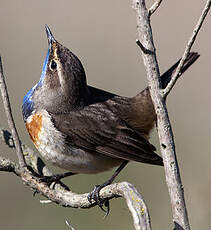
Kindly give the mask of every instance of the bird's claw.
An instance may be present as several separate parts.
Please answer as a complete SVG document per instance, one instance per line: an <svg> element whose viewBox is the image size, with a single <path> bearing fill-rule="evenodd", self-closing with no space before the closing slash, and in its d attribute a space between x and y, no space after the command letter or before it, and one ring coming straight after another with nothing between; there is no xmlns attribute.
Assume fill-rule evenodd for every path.
<svg viewBox="0 0 211 230"><path fill-rule="evenodd" d="M51 184L53 189L55 185L60 182L61 176L58 174L50 176L42 176L39 178L40 182L43 182L46 183L50 188Z"/></svg>
<svg viewBox="0 0 211 230"><path fill-rule="evenodd" d="M101 185L96 185L93 190L93 191L88 194L88 198L87 196L89 202L92 203L92 200L94 200L98 206L99 206L102 211L106 213L105 217L109 214L110 210L110 206L109 201L108 199L104 199L104 200L100 198L100 194L99 194L101 189L106 186L103 184ZM106 209L104 207L105 205Z"/></svg>
<svg viewBox="0 0 211 230"><path fill-rule="evenodd" d="M93 191L88 194L88 200L91 204L93 199L97 204L101 202L101 199L99 194L100 190L101 190L100 185L96 185L93 190Z"/></svg>
<svg viewBox="0 0 211 230"><path fill-rule="evenodd" d="M59 175L53 175L51 176L41 176L40 179L41 182L46 182L44 183L50 184L54 182L58 182L60 179L61 178L57 176Z"/></svg>

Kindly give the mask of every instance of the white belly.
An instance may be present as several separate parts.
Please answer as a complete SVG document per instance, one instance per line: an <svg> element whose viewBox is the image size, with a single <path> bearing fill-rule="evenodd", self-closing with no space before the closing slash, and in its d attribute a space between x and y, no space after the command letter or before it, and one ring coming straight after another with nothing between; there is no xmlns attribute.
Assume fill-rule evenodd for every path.
<svg viewBox="0 0 211 230"><path fill-rule="evenodd" d="M74 173L96 173L108 170L116 166L120 165L123 160L109 157L105 155L98 153L89 153L75 147L65 144L65 138L54 126L47 111L43 110L39 112L42 118L42 124L36 142L34 141L36 147L40 153L43 158L54 165L59 167L70 171ZM27 123L29 123L33 120L32 115L27 119Z"/></svg>

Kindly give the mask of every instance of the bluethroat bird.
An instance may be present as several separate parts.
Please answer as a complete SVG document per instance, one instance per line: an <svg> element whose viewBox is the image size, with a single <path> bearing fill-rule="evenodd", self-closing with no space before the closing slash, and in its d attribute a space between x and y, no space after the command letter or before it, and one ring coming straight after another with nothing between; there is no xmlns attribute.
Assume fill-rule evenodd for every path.
<svg viewBox="0 0 211 230"><path fill-rule="evenodd" d="M134 161L156 165L163 165L162 158L155 153L155 147L149 143L149 135L156 122L156 115L148 88L131 98L121 96L87 85L85 71L80 61L75 54L58 42L52 34L48 26L46 26L46 31L49 45L47 55L44 62L41 77L38 83L24 96L22 110L23 116L26 127L33 142L43 158L54 165L70 171L58 178L79 173L90 174L95 174L119 166L109 180L102 184L95 187L88 197L91 202L92 199L99 203L100 198L99 193L100 189L111 183L121 170L126 166L129 161ZM161 80L163 88L167 85L179 62L178 62L161 76ZM194 63L199 56L197 53L191 53L188 57L182 70L181 75L190 66Z"/></svg>

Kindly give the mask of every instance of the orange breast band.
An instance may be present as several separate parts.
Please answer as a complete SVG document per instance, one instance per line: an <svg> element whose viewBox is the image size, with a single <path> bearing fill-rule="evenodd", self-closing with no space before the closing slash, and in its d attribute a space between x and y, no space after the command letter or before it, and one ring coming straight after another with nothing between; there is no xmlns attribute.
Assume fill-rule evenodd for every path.
<svg viewBox="0 0 211 230"><path fill-rule="evenodd" d="M36 144L39 140L39 132L41 131L42 125L42 115L40 114L35 114L35 116L34 114L30 123L26 122L26 127L32 140L34 142L35 146Z"/></svg>

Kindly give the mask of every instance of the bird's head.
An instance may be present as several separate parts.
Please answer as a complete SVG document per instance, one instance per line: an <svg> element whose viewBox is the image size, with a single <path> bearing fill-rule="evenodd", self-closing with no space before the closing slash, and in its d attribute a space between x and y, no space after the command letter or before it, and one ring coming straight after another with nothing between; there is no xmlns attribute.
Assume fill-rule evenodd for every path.
<svg viewBox="0 0 211 230"><path fill-rule="evenodd" d="M23 102L23 111L24 119L29 116L33 109L45 109L50 112L58 113L63 112L67 112L72 109L77 108L84 105L87 95L87 86L85 73L82 65L79 59L68 49L62 45L55 39L50 30L46 24L46 30L48 41L48 51L44 62L41 76L39 81L25 96Z"/></svg>

